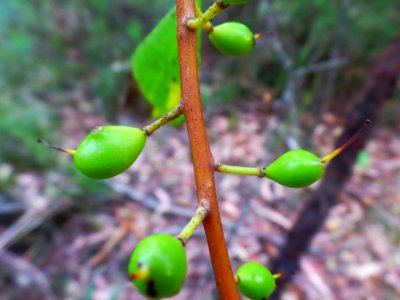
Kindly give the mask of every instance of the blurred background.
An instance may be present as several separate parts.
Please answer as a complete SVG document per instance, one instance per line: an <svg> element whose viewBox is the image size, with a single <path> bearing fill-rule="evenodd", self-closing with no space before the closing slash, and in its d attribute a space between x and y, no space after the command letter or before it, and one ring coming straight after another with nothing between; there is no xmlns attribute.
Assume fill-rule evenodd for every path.
<svg viewBox="0 0 400 300"><path fill-rule="evenodd" d="M151 107L141 95L130 71L130 58L137 45L175 3L169 0L63 0L1 0L0 8L0 299L143 299L127 279L127 265L130 254L139 240L153 232L177 234L194 212L196 205L194 177L185 125L178 128L167 125L151 137L138 161L126 172L110 180L96 181L79 174L68 156L49 150L36 142L41 138L53 144L74 148L91 129L101 124L125 124L141 127L151 122ZM322 156L332 151L339 136L346 131L346 126L365 117L361 107L369 107L374 117L365 139L365 146L348 167L354 171L342 184L336 184L335 201L321 217L322 225L298 261L299 268L281 295L282 299L400 299L400 125L399 52L400 1L322 0L314 1L256 0L250 4L230 8L214 20L215 25L231 19L242 22L263 35L251 54L240 58L224 57L217 52L203 33L201 72L201 89L209 138L215 160L222 162L250 166L264 166L286 150L301 147ZM287 189L266 179L215 174L225 233L234 270L245 261L253 260L271 266L273 260L286 261L280 250L287 245L286 237L293 229L304 208L330 179L301 190ZM201 228L187 246L189 269L184 288L174 299L218 299L203 232Z"/></svg>

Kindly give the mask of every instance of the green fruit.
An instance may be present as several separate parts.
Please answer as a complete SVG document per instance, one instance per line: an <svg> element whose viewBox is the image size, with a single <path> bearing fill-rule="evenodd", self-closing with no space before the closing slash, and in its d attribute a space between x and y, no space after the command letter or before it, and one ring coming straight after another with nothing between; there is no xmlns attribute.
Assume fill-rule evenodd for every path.
<svg viewBox="0 0 400 300"><path fill-rule="evenodd" d="M146 135L141 129L125 126L102 126L94 129L78 146L74 155L74 162L79 171L88 176L97 179L106 179L117 175L126 170L137 158L141 152L146 142Z"/></svg>
<svg viewBox="0 0 400 300"><path fill-rule="evenodd" d="M255 40L254 35L250 29L246 25L236 22L228 22L217 26L213 27L213 30L208 34L209 38L214 46L223 54L233 56L237 56L244 55L252 51L255 44Z"/></svg>
<svg viewBox="0 0 400 300"><path fill-rule="evenodd" d="M245 4L250 2L253 0L224 0L221 2L225 5L232 5Z"/></svg>
<svg viewBox="0 0 400 300"><path fill-rule="evenodd" d="M129 272L134 284L140 292L145 296L158 299L172 296L178 293L182 286L185 280L187 267L186 254L182 242L175 237L165 234L153 234L140 241L131 256L129 264ZM145 274L141 276L137 276L137 274Z"/></svg>
<svg viewBox="0 0 400 300"><path fill-rule="evenodd" d="M324 174L325 165L319 157L308 151L300 149L292 150L285 153L279 157L264 169L264 176L283 185L294 188L305 187L319 180Z"/></svg>
<svg viewBox="0 0 400 300"><path fill-rule="evenodd" d="M251 299L256 300L267 299L272 293L276 287L276 280L268 269L264 266L256 262L249 262L242 265L238 270L236 274L238 281L238 288L241 294Z"/></svg>

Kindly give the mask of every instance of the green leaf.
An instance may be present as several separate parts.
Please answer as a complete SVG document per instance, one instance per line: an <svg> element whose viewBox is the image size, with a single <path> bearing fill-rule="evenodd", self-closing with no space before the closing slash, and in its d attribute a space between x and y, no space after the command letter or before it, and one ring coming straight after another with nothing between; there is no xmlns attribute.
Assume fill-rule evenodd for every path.
<svg viewBox="0 0 400 300"><path fill-rule="evenodd" d="M180 79L178 59L178 49L176 33L176 10L174 6L166 15L146 37L136 49L132 57L131 62L134 77L142 94L153 107L153 117L158 118L176 106L179 102L181 97L180 86ZM174 125L180 125L184 120L182 116L173 122ZM200 60L200 42L198 42L198 57Z"/></svg>
<svg viewBox="0 0 400 300"><path fill-rule="evenodd" d="M370 164L370 159L368 154L367 151L363 150L359 151L361 152L358 152L356 160L356 164L359 168L364 169L368 168L368 167Z"/></svg>

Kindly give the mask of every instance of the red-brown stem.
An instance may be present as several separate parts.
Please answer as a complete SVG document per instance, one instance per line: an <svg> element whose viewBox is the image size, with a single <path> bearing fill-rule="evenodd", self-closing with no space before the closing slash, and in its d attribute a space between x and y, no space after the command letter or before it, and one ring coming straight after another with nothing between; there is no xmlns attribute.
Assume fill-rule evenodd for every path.
<svg viewBox="0 0 400 300"><path fill-rule="evenodd" d="M195 17L195 11L194 0L176 0L177 22L177 31L181 86L181 91L183 106L190 143L196 181L198 202L209 201L210 212L203 223L205 230L212 264L220 300L239 300L238 292L234 280L224 236L215 189L214 172L213 160L209 145L203 116L199 86L196 48L197 34L195 30L190 30L186 25L187 19Z"/></svg>

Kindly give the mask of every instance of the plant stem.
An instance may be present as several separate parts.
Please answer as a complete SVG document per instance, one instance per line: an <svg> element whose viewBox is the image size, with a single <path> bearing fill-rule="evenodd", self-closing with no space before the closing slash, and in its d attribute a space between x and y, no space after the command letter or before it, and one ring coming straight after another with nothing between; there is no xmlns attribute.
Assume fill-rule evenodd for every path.
<svg viewBox="0 0 400 300"><path fill-rule="evenodd" d="M201 224L208 214L209 210L209 208L208 203L204 203L199 205L194 215L188 223L182 230L177 237L179 239L183 242L184 246L190 238L198 228L200 224Z"/></svg>
<svg viewBox="0 0 400 300"><path fill-rule="evenodd" d="M249 176L253 176L264 177L264 175L263 168L249 167L236 166L223 164L215 164L215 171L217 172L229 174L233 174Z"/></svg>
<svg viewBox="0 0 400 300"><path fill-rule="evenodd" d="M195 14L196 18L204 16L203 15L203 13L199 4L195 1Z"/></svg>
<svg viewBox="0 0 400 300"><path fill-rule="evenodd" d="M238 292L234 280L224 236L216 193L214 177L214 169L213 160L207 137L202 108L198 77L197 54L197 32L188 28L186 24L187 20L195 17L195 11L194 0L176 0L178 49L181 84L181 91L184 114L186 118L186 122L194 168L197 190L197 196L199 204L204 203L208 203L210 210L208 215L203 222L208 244L209 251L220 300L239 300Z"/></svg>
<svg viewBox="0 0 400 300"><path fill-rule="evenodd" d="M221 0L216 0L203 14L194 19L191 19L187 21L187 25L190 29L195 30L197 30L201 25L206 24L216 17L219 14L226 8L229 6L223 4ZM197 13L198 15L198 10Z"/></svg>
<svg viewBox="0 0 400 300"><path fill-rule="evenodd" d="M179 105L174 108L157 120L150 124L146 126L142 129L148 137L161 127L180 116L182 114L183 110L183 109L180 103Z"/></svg>
<svg viewBox="0 0 400 300"><path fill-rule="evenodd" d="M210 21L207 21L202 23L203 30L208 34L213 31L213 26ZM195 12L196 18L202 18L203 16L203 14L200 7L196 1L195 3Z"/></svg>

